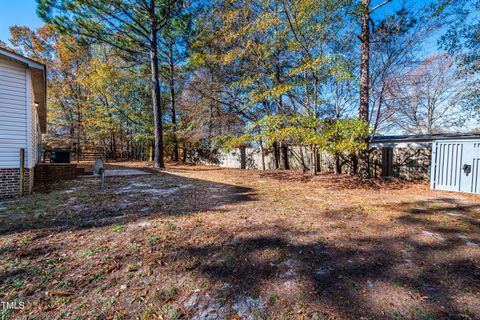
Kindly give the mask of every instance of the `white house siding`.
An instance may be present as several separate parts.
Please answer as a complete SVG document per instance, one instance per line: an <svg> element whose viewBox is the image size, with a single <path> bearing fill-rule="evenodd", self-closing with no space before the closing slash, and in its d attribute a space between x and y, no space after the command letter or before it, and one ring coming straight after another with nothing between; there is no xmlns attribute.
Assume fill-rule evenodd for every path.
<svg viewBox="0 0 480 320"><path fill-rule="evenodd" d="M27 84L28 88L27 93L29 93L29 98L27 102L30 112L27 116L29 127L27 128L28 132L27 133L30 138L27 151L27 156L28 162L25 163L28 168L33 168L37 163L38 154L37 146L41 140L41 136L39 124L39 120L36 106L35 105L35 100L34 91L32 85L31 77L27 76ZM30 73L27 70L27 75Z"/></svg>
<svg viewBox="0 0 480 320"><path fill-rule="evenodd" d="M28 151L27 139L28 125L27 127L28 112L27 107L29 98L27 99L29 91L27 80L27 71L25 67L4 60L0 60L0 168L19 168L19 156L21 147ZM26 152L26 165L29 157L28 152Z"/></svg>

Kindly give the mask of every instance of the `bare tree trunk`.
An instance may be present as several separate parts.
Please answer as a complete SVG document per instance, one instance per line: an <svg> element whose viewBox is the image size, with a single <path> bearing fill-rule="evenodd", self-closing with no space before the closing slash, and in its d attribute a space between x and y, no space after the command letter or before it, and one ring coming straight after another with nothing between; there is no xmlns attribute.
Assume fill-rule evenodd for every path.
<svg viewBox="0 0 480 320"><path fill-rule="evenodd" d="M159 78L158 63L157 30L155 12L155 2L151 1L150 5L151 23L150 39L151 45L150 53L151 71L151 85L154 120L154 135L155 139L154 146L154 155L153 168L163 168L165 167L163 159L163 136L162 113Z"/></svg>
<svg viewBox="0 0 480 320"><path fill-rule="evenodd" d="M340 160L340 158L339 154L335 154L334 157L334 174L341 174L342 172L342 168Z"/></svg>
<svg viewBox="0 0 480 320"><path fill-rule="evenodd" d="M186 163L187 159L187 145L184 141L183 146L182 150L183 148L182 161L184 163Z"/></svg>
<svg viewBox="0 0 480 320"><path fill-rule="evenodd" d="M317 150L317 154L316 152L317 158L316 158L317 160L317 173L320 172L322 172L322 152L321 150Z"/></svg>
<svg viewBox="0 0 480 320"><path fill-rule="evenodd" d="M351 154L350 156L351 166L350 171L350 175L355 175L357 174L358 166L358 159L356 155L355 154Z"/></svg>
<svg viewBox="0 0 480 320"><path fill-rule="evenodd" d="M434 108L430 106L428 106L427 110L427 134L433 134L433 115L434 111L433 110Z"/></svg>
<svg viewBox="0 0 480 320"><path fill-rule="evenodd" d="M305 162L305 158L303 150L303 146L299 146L299 150L301 163L302 167L302 172L305 173L308 169L308 168Z"/></svg>
<svg viewBox="0 0 480 320"><path fill-rule="evenodd" d="M154 161L155 153L155 142L153 141L151 141L150 152L149 156L149 160L153 162Z"/></svg>
<svg viewBox="0 0 480 320"><path fill-rule="evenodd" d="M278 143L276 141L272 143L272 145L274 156L274 161L275 169L279 169L280 167L280 159Z"/></svg>
<svg viewBox="0 0 480 320"><path fill-rule="evenodd" d="M288 147L285 142L281 142L279 147L280 161L280 169L284 170L288 170L290 169L289 165L288 152Z"/></svg>
<svg viewBox="0 0 480 320"><path fill-rule="evenodd" d="M279 144L279 158L280 162L279 164L279 168L282 169L288 170L289 168L288 155L288 148L286 144L287 143L281 142ZM275 66L276 80L277 84L282 84L282 68L280 64L279 59L277 55L275 55ZM287 113L285 109L284 111L283 99L283 95L280 95L278 99L278 113L286 115Z"/></svg>
<svg viewBox="0 0 480 320"><path fill-rule="evenodd" d="M370 11L369 6L370 0L362 0L362 5L363 9L362 18L361 47L360 85L360 95L359 118L361 120L368 123L369 119L369 74L370 52ZM358 155L358 174L363 177L369 177L370 174L368 156L365 150L359 150ZM368 137L366 142L368 143Z"/></svg>
<svg viewBox="0 0 480 320"><path fill-rule="evenodd" d="M262 166L262 170L266 171L265 156L265 151L264 149L262 140L260 138L260 148L261 154Z"/></svg>
<svg viewBox="0 0 480 320"><path fill-rule="evenodd" d="M129 161L132 157L132 151L131 153L132 146L130 142L130 140L128 136L128 132L127 134L126 141L126 146L127 158Z"/></svg>
<svg viewBox="0 0 480 320"><path fill-rule="evenodd" d="M315 144L310 147L310 171L312 175L316 175L317 171L317 152Z"/></svg>
<svg viewBox="0 0 480 320"><path fill-rule="evenodd" d="M112 131L112 138L111 136L112 142L112 152L115 153L117 152L116 138L115 133L116 132Z"/></svg>
<svg viewBox="0 0 480 320"><path fill-rule="evenodd" d="M285 168L286 170L290 170L289 160L288 149L288 145L285 143L283 146L284 163Z"/></svg>
<svg viewBox="0 0 480 320"><path fill-rule="evenodd" d="M78 164L80 161L81 143L81 125L82 117L80 109L78 111L78 129L76 135L77 133L77 144L76 148L77 148L76 152L77 162Z"/></svg>
<svg viewBox="0 0 480 320"><path fill-rule="evenodd" d="M170 88L171 108L172 124L173 142L172 161L177 162L179 159L178 145L176 127L176 121L175 98L175 87L174 66L173 47L173 43L169 43L169 62L170 84Z"/></svg>

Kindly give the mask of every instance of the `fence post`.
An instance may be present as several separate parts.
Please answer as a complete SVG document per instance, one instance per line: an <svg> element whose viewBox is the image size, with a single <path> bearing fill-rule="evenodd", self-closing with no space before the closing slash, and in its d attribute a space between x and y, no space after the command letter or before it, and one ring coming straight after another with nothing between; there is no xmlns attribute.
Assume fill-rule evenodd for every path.
<svg viewBox="0 0 480 320"><path fill-rule="evenodd" d="M20 186L20 195L23 195L24 193L25 175L25 150L26 149L22 148L20 150L20 182L19 180Z"/></svg>
<svg viewBox="0 0 480 320"><path fill-rule="evenodd" d="M393 174L393 148L389 147L383 147L382 150L382 176L385 177L392 176Z"/></svg>

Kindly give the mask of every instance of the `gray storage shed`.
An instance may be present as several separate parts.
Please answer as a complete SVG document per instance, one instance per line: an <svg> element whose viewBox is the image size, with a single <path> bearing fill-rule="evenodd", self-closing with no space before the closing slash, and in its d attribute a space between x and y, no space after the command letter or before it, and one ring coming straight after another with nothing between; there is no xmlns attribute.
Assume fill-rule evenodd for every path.
<svg viewBox="0 0 480 320"><path fill-rule="evenodd" d="M432 155L431 176L430 181L432 189L480 194L480 137L470 139L459 139L437 140L433 141L432 146Z"/></svg>
<svg viewBox="0 0 480 320"><path fill-rule="evenodd" d="M374 138L369 147L382 149L382 160L383 172L385 176L392 175L391 168L393 162L393 150L425 150L432 153L431 154L428 168L422 169L426 175L428 173L430 180L431 189L450 191L464 192L480 194L480 133L450 133L423 135L378 136Z"/></svg>
<svg viewBox="0 0 480 320"><path fill-rule="evenodd" d="M431 149L430 176L430 184L432 189L480 194L480 133L454 133L450 134L415 135L393 136L383 136L375 137L370 145L373 147L379 147L383 149L383 163L386 168L391 161L388 156L391 149L396 148L426 148Z"/></svg>

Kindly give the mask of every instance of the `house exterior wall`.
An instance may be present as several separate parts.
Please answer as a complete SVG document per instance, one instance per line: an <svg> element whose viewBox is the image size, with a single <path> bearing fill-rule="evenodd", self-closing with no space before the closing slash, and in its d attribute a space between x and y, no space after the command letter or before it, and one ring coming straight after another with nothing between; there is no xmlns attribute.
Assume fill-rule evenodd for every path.
<svg viewBox="0 0 480 320"><path fill-rule="evenodd" d="M0 197L11 196L15 196L20 194L20 150L25 149L25 163L24 192L27 193L31 192L33 185L33 169L37 163L37 145L40 140L40 134L38 117L34 103L35 99L34 97L30 72L25 66L0 59Z"/></svg>
<svg viewBox="0 0 480 320"><path fill-rule="evenodd" d="M27 84L27 74L26 69L22 66L5 61L0 59L0 169L19 168L20 164L19 157L21 148L27 149L27 114L29 110L27 108L27 91L29 91ZM28 158L27 151L26 158Z"/></svg>
<svg viewBox="0 0 480 320"><path fill-rule="evenodd" d="M28 125L27 129L28 141L27 151L28 151L26 166L31 169L34 168L39 161L39 148L38 146L41 142L41 136L38 113L35 104L35 99L34 92L31 79L30 73L27 69L27 86L29 95L27 101L29 113L27 113L27 117Z"/></svg>

